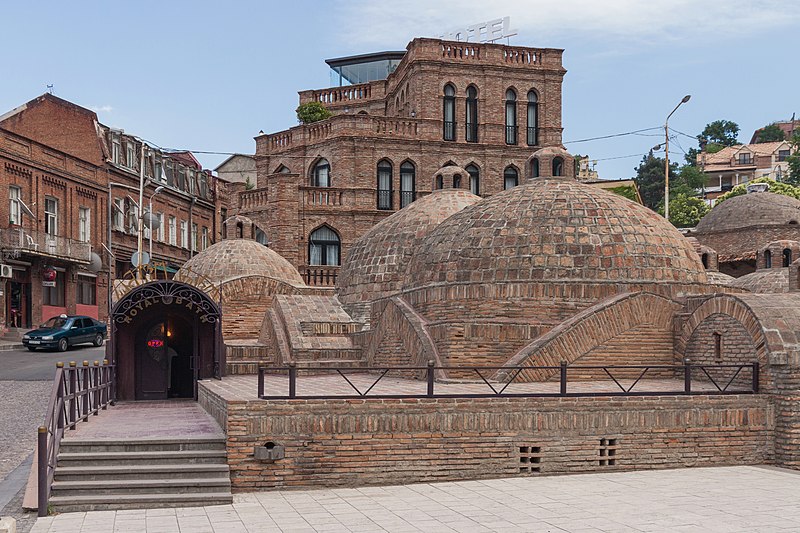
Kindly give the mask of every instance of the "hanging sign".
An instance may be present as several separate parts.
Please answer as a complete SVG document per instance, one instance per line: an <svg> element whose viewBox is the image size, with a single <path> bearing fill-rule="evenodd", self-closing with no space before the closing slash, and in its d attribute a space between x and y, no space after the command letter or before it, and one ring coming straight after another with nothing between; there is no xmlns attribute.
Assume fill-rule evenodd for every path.
<svg viewBox="0 0 800 533"><path fill-rule="evenodd" d="M56 287L56 282L57 274L56 270L51 267L45 267L42 273L42 278L43 280L42 285L45 287Z"/></svg>

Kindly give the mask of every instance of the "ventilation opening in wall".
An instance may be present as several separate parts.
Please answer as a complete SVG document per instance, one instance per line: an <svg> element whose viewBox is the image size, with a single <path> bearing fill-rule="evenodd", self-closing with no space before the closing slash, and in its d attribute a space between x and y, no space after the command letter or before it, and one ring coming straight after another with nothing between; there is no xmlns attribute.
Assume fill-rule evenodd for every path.
<svg viewBox="0 0 800 533"><path fill-rule="evenodd" d="M519 473L541 473L541 447L535 446L519 446Z"/></svg>
<svg viewBox="0 0 800 533"><path fill-rule="evenodd" d="M617 439L600 439L599 456L599 466L614 466L616 463Z"/></svg>

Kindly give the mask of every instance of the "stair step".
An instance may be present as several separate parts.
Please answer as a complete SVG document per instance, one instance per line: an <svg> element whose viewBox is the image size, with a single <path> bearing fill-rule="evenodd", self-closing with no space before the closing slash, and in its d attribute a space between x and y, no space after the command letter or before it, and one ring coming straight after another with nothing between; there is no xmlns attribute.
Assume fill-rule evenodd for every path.
<svg viewBox="0 0 800 533"><path fill-rule="evenodd" d="M156 479L164 478L179 479L195 478L201 476L208 478L219 478L229 479L229 468L227 464L213 464L194 463L190 464L143 465L113 466L85 466L67 467L59 466L55 472L55 481L103 480Z"/></svg>
<svg viewBox="0 0 800 533"><path fill-rule="evenodd" d="M190 439L166 439L162 438L144 439L137 439L122 441L118 439L100 439L86 440L69 438L62 441L60 451L66 453L111 452L178 451L224 450L226 445L225 438L210 437L206 438L201 437Z"/></svg>
<svg viewBox="0 0 800 533"><path fill-rule="evenodd" d="M177 493L185 494L192 493L230 491L230 480L225 478L194 478L192 479L143 479L119 481L121 480L57 481L52 484L53 496L123 495Z"/></svg>
<svg viewBox="0 0 800 533"><path fill-rule="evenodd" d="M177 507L192 506L220 505L232 503L232 496L230 492L214 492L210 493L190 493L186 494L178 493L144 494L113 494L85 496L55 496L50 498L50 503L58 512L66 512L113 509L115 510Z"/></svg>
<svg viewBox="0 0 800 533"><path fill-rule="evenodd" d="M226 462L226 450L156 451L114 452L80 452L74 453L60 452L58 456L58 467L75 466L99 466L152 464L164 465L194 463L221 463Z"/></svg>

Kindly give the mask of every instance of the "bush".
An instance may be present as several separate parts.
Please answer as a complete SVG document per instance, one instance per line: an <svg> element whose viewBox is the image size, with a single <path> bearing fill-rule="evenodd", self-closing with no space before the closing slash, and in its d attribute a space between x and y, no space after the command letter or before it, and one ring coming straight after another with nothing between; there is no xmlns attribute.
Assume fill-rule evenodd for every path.
<svg viewBox="0 0 800 533"><path fill-rule="evenodd" d="M800 199L800 188L794 186L789 184L780 182L767 178L758 178L746 183L735 186L732 190L717 198L715 205L716 205L730 198L741 195L746 194L747 192L746 188L749 183L767 183L769 186L768 192L784 195L798 199Z"/></svg>
<svg viewBox="0 0 800 533"><path fill-rule="evenodd" d="M309 124L326 119L332 116L332 113L324 107L323 103L316 101L312 101L298 106L296 110L298 121L302 124Z"/></svg>
<svg viewBox="0 0 800 533"><path fill-rule="evenodd" d="M703 216L710 210L709 206L700 198L688 196L684 194L679 194L670 201L670 222L678 228L682 228L695 227Z"/></svg>

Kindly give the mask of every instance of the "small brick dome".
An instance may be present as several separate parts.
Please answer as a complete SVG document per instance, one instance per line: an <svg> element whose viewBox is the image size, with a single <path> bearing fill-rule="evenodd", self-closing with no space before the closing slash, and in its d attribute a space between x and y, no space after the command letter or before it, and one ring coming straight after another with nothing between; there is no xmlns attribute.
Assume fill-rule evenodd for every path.
<svg viewBox="0 0 800 533"><path fill-rule="evenodd" d="M181 281L183 277L188 277L187 271L204 276L215 282L227 282L238 278L250 276L261 276L274 279L295 286L301 286L305 284L296 268L276 252L261 244L249 239L225 239L214 244L205 250L197 254L183 265L175 275L176 280Z"/></svg>
<svg viewBox="0 0 800 533"><path fill-rule="evenodd" d="M447 283L544 283L558 281L707 284L706 273L691 244L670 224L656 213L613 193L563 178L540 178L495 195L448 218L426 237L416 252L409 272L407 288L411 289Z"/></svg>
<svg viewBox="0 0 800 533"><path fill-rule="evenodd" d="M733 197L721 202L702 218L695 229L695 233L701 233L721 231L729 231L759 225L781 226L800 223L800 200L783 195L767 192L756 192Z"/></svg>
<svg viewBox="0 0 800 533"><path fill-rule="evenodd" d="M423 238L447 218L465 208L478 202L482 199L466 190L447 188L432 193L410 204L377 224L353 244L341 269L337 280L339 300L344 304L373 301L398 292L402 287L411 258Z"/></svg>
<svg viewBox="0 0 800 533"><path fill-rule="evenodd" d="M737 278L728 285L744 289L754 293L786 293L790 292L789 283L789 268L771 268L769 269L759 270Z"/></svg>

